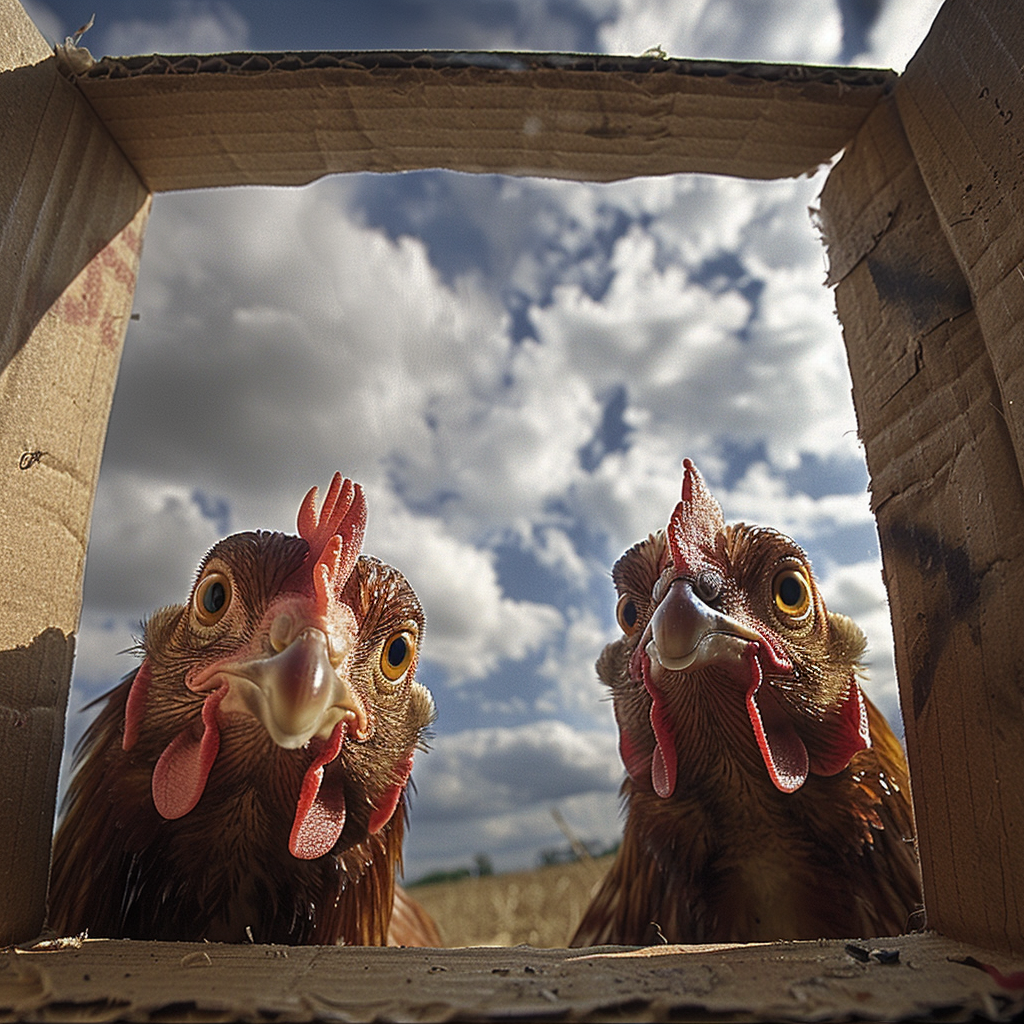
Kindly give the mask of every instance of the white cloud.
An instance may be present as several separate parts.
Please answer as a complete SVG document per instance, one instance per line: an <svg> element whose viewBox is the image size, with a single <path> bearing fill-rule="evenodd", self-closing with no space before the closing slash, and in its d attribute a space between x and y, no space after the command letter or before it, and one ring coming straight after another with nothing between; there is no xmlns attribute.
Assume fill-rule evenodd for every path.
<svg viewBox="0 0 1024 1024"><path fill-rule="evenodd" d="M873 521L867 494L863 492L831 494L816 498L804 493L793 493L767 462L755 462L750 465L742 478L728 492L717 488L715 493L729 521L740 521L775 528L806 544L813 537L844 527L871 525Z"/></svg>
<svg viewBox="0 0 1024 1024"><path fill-rule="evenodd" d="M564 579L579 589L585 588L589 583L595 569L592 559L582 557L574 543L565 530L554 526L545 526L533 531L532 539L526 534L523 539L532 540L529 548L535 556L540 564L553 570ZM597 570L603 572L605 567L602 566Z"/></svg>
<svg viewBox="0 0 1024 1024"><path fill-rule="evenodd" d="M591 438L601 412L590 381L565 363L562 353L556 348L526 341L493 364L493 375L482 392L462 387L459 401L439 401L430 408L436 424L430 444L403 449L401 463L403 483L411 500L423 501L443 489L459 496L448 510L448 523L465 535L483 536L511 527L526 533L531 523L542 516L546 503L580 473L576 451Z"/></svg>
<svg viewBox="0 0 1024 1024"><path fill-rule="evenodd" d="M924 40L942 4L942 0L883 0L879 15L869 34L869 48L852 60L853 64L886 67L901 72Z"/></svg>
<svg viewBox="0 0 1024 1024"><path fill-rule="evenodd" d="M604 294L595 299L578 285L556 288L549 304L534 308L531 315L542 347L560 353L549 357L563 383L580 376L594 392L625 381L629 405L625 416L634 432L630 451L609 456L592 474L569 473L568 499L572 508L625 544L660 526L677 497L680 459L690 455L712 479L721 468L719 445L724 437L740 443L763 442L770 457L761 486L745 486L738 501L745 517L767 521L789 501L777 472L799 466L802 454L860 459L847 367L831 293L823 287L821 253L807 209L821 182L811 181L770 187L732 181L724 191L733 215L724 235L757 283L757 308L744 295L742 282L703 276L702 267L723 253L698 215L682 230L659 216L648 226L633 225L616 244L609 261L612 278ZM789 520L817 527L867 520L866 502L856 496L815 501ZM705 182L706 194L716 195L718 186Z"/></svg>
<svg viewBox="0 0 1024 1024"><path fill-rule="evenodd" d="M205 0L174 0L162 8L162 19L148 19L140 17L114 21L111 25L97 24L94 34L102 44L102 53L117 56L156 53L219 53L248 49L249 29L246 19L227 3ZM91 33L82 43L88 46L95 36Z"/></svg>
<svg viewBox="0 0 1024 1024"><path fill-rule="evenodd" d="M503 595L491 552L455 539L439 518L413 515L396 505L386 509L372 494L368 500L371 522L365 549L400 568L412 585L425 609L427 628L422 657L444 668L451 686L490 675L504 659L519 660L548 643L562 629L563 615L553 606L536 602L511 600Z"/></svg>
<svg viewBox="0 0 1024 1024"><path fill-rule="evenodd" d="M298 492L311 476L327 477L337 467L368 483L381 478L383 457L394 451L427 452L435 445L427 424L432 408L471 402L492 391L505 346L500 308L469 281L450 288L441 283L420 242L408 238L392 243L378 231L357 227L346 215L336 189L327 186L301 190L243 190L158 197L136 302L142 319L129 337L116 413L132 420L141 434L114 436L107 457L122 464L142 463L166 472L198 474L210 484L245 488L262 502L270 466L275 490Z"/></svg>
<svg viewBox="0 0 1024 1024"><path fill-rule="evenodd" d="M651 47L659 47L671 56L711 59L754 60L785 62L828 63L835 61L841 45L842 23L837 3L818 0L690 0L685 4L672 0L621 0L615 5L615 17L602 27L598 36L604 52L638 55Z"/></svg>
<svg viewBox="0 0 1024 1024"><path fill-rule="evenodd" d="M418 820L439 819L450 822L468 818L484 818L589 793L617 791L623 776L614 731L579 731L558 720L542 720L521 727L476 729L436 738L429 753L417 759L415 776L419 795L416 802Z"/></svg>
<svg viewBox="0 0 1024 1024"><path fill-rule="evenodd" d="M191 586L194 570L205 551L222 535L216 522L205 516L191 487L130 473L108 473L97 495L90 538L85 588L87 602L107 615L126 616L141 611L146 614L164 605L185 601Z"/></svg>
<svg viewBox="0 0 1024 1024"><path fill-rule="evenodd" d="M591 612L575 609L570 612L567 625L558 642L550 645L544 660L537 670L539 675L551 681L553 688L538 701L537 712L543 714L569 714L575 717L604 723L610 727L613 721L608 689L598 678L595 668L595 662L605 646L619 635L617 629L611 628ZM607 586L608 618L614 605L614 590L609 579Z"/></svg>
<svg viewBox="0 0 1024 1024"><path fill-rule="evenodd" d="M716 176L684 175L627 183L636 196L637 212L648 211L654 214L649 229L665 249L686 265L694 266L721 253L735 253L748 238L751 224L756 223L765 205L772 209L785 195L792 184L785 182L762 183Z"/></svg>

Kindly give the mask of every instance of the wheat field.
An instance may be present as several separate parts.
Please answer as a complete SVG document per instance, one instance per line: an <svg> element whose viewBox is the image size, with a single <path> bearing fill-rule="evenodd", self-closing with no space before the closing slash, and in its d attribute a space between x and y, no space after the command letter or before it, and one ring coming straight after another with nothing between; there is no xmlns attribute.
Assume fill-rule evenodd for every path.
<svg viewBox="0 0 1024 1024"><path fill-rule="evenodd" d="M610 855L521 872L468 878L413 886L408 891L436 921L446 946L511 946L523 944L541 948L556 948L566 946L593 894L614 858Z"/></svg>

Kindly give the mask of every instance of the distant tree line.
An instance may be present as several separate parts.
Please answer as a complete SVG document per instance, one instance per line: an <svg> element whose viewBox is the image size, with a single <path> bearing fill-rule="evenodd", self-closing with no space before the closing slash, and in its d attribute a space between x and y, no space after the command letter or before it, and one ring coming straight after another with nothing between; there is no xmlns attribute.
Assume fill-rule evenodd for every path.
<svg viewBox="0 0 1024 1024"><path fill-rule="evenodd" d="M614 853L618 850L620 843L616 842L610 846L598 840L580 841L576 845L572 844L541 850L538 856L538 867L546 867L570 863L590 857L594 859ZM583 846L582 852L578 847Z"/></svg>
<svg viewBox="0 0 1024 1024"><path fill-rule="evenodd" d="M591 857L596 858L615 853L619 846L618 841L610 846L598 840L589 840L541 850L538 855L537 866L541 868L566 864ZM476 877L480 878L495 875L492 858L487 853L478 853L473 857L473 867L465 866L447 870L440 870L428 873L413 881L405 883L407 887L454 882Z"/></svg>
<svg viewBox="0 0 1024 1024"><path fill-rule="evenodd" d="M473 877L486 877L494 874L493 862L487 853L479 853L475 855L473 868L467 867L461 867L450 870L441 870L429 873L412 882L406 883L407 887L458 881Z"/></svg>

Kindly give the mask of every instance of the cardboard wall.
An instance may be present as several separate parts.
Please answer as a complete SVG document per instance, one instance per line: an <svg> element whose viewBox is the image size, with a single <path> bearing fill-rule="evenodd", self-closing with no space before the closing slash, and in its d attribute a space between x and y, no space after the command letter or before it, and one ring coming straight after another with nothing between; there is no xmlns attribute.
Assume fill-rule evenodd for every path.
<svg viewBox="0 0 1024 1024"><path fill-rule="evenodd" d="M1024 144L1024 35L1020 21L996 0L947 3L891 98L880 103L828 180L822 210L868 467L889 595L929 925L950 937L1024 954L1024 694L1019 615L1024 605L1024 496L1021 433L1024 302L1021 155Z"/></svg>
<svg viewBox="0 0 1024 1024"><path fill-rule="evenodd" d="M30 938L42 928L57 781L92 502L120 352L129 316L149 198L147 190L77 91L59 73L52 53L15 0L0 0L0 368L0 771L4 779L0 813L0 944Z"/></svg>

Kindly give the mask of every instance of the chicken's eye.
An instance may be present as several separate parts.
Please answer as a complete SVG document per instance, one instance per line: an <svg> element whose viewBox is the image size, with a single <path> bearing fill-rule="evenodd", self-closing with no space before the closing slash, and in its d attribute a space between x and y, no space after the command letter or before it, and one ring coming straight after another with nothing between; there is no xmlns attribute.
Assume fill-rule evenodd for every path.
<svg viewBox="0 0 1024 1024"><path fill-rule="evenodd" d="M207 626L215 625L223 616L230 605L232 594L230 579L222 573L212 572L201 580L195 591L193 602L193 610L200 624Z"/></svg>
<svg viewBox="0 0 1024 1024"><path fill-rule="evenodd" d="M694 591L699 598L706 603L710 603L717 599L721 593L724 583L722 576L716 571L709 569L700 570L694 583Z"/></svg>
<svg viewBox="0 0 1024 1024"><path fill-rule="evenodd" d="M792 618L801 619L808 613L810 606L810 587L808 579L803 572L793 569L787 569L777 574L773 582L773 595L776 608L784 614Z"/></svg>
<svg viewBox="0 0 1024 1024"><path fill-rule="evenodd" d="M415 637L409 632L405 630L390 635L383 648L380 663L381 671L388 680L396 681L406 672L414 657L416 648Z"/></svg>
<svg viewBox="0 0 1024 1024"><path fill-rule="evenodd" d="M618 623L623 632L628 636L633 634L637 630L639 619L639 610L635 600L628 595L623 595L617 603L616 614Z"/></svg>

